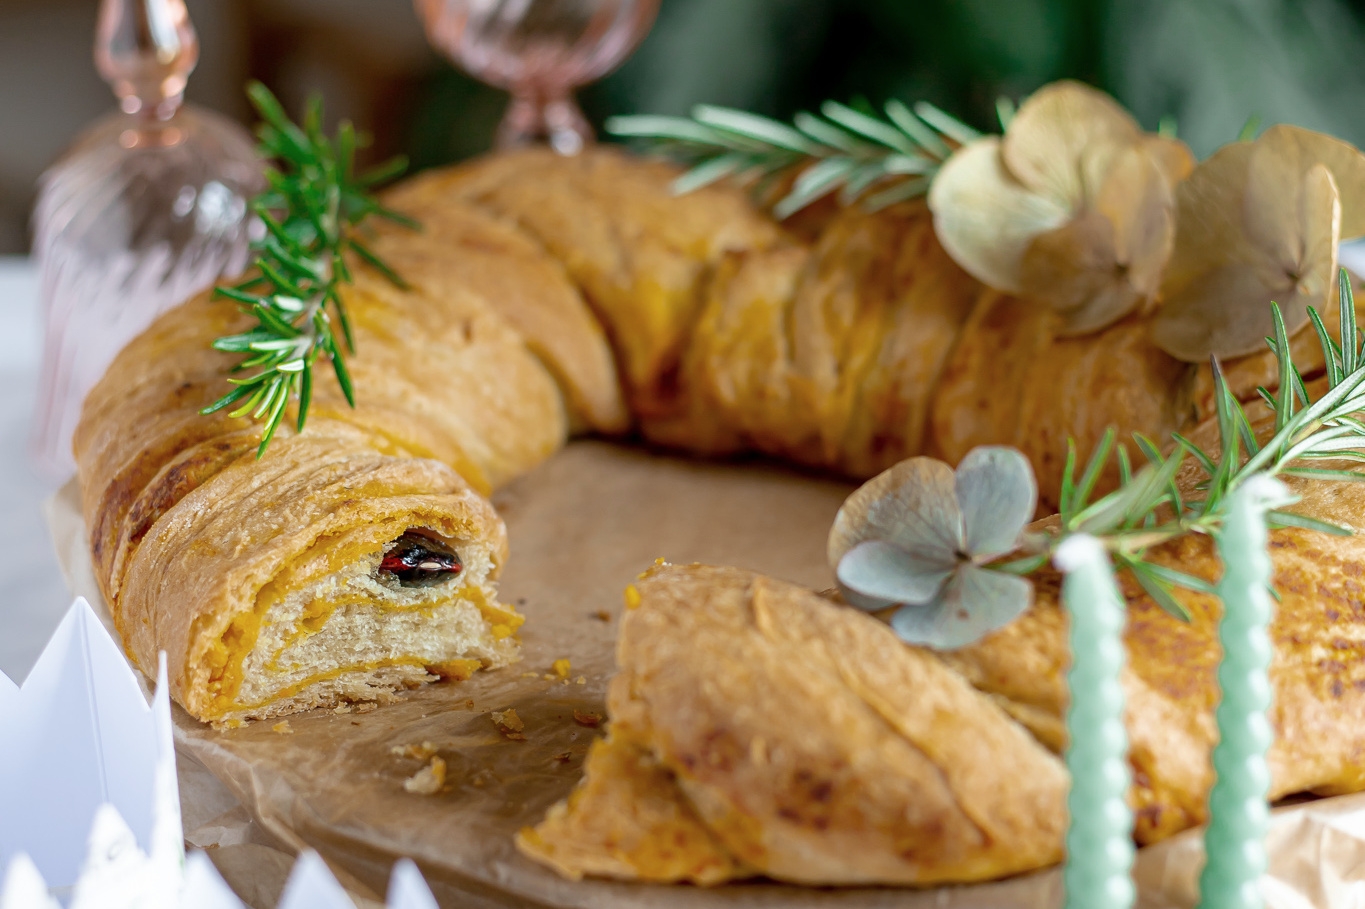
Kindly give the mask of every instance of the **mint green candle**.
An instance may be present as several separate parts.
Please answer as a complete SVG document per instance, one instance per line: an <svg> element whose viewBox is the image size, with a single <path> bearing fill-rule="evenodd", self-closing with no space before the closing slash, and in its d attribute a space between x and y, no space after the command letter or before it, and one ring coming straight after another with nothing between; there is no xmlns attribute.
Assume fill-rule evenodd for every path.
<svg viewBox="0 0 1365 909"><path fill-rule="evenodd" d="M1274 570L1267 549L1266 510L1289 502L1287 490L1278 480L1264 475L1251 477L1232 493L1218 548L1225 571L1217 589L1224 608L1219 627L1223 656L1217 673L1222 696L1216 712L1220 739L1212 754L1216 781L1209 799L1210 821L1204 837L1207 860L1200 879L1201 907L1208 909L1260 909L1263 903L1257 884L1266 866L1264 839L1268 823L1267 796L1270 780L1266 757L1273 735L1265 713L1272 702L1268 673L1272 652L1267 629L1273 612L1269 590Z"/></svg>
<svg viewBox="0 0 1365 909"><path fill-rule="evenodd" d="M1053 560L1064 573L1063 604L1068 616L1071 665L1067 678L1071 697L1067 713L1068 745L1064 756L1072 780L1067 802L1070 820L1066 841L1067 858L1063 873L1067 909L1126 909L1134 903L1134 889L1130 874L1134 854L1131 811L1125 799L1131 778L1126 756L1128 743L1124 722L1124 698L1119 676L1127 659L1122 640L1127 607L1116 586L1110 561L1098 539L1082 533L1062 541Z"/></svg>

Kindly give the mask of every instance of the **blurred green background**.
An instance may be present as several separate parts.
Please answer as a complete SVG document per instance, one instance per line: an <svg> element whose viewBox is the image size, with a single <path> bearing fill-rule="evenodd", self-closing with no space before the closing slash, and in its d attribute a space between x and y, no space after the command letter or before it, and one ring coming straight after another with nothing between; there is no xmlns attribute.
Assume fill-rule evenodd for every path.
<svg viewBox="0 0 1365 909"><path fill-rule="evenodd" d="M686 113L695 102L729 105L785 118L825 99L928 100L980 127L992 127L997 96L1019 97L1056 78L1077 77L1110 91L1150 129L1168 114L1200 157L1235 137L1250 115L1264 123L1291 122L1365 144L1365 70L1357 63L1365 44L1365 0L663 0L657 24L633 57L615 73L580 94L587 114L598 125L610 113ZM188 92L192 99L245 119L241 87L247 77L263 78L291 105L319 89L334 113L347 115L376 135L375 155L406 151L418 168L460 159L487 149L506 97L454 71L426 45L410 0L188 0L202 43L201 63ZM27 216L37 175L86 122L113 106L89 59L97 0L0 0L0 253L27 248Z"/></svg>

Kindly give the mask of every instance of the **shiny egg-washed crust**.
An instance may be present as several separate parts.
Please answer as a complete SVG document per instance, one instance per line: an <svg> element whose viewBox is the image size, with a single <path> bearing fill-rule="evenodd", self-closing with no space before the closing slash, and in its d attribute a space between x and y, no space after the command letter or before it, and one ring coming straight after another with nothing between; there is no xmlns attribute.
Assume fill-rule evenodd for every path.
<svg viewBox="0 0 1365 909"><path fill-rule="evenodd" d="M251 627L264 584L277 596L315 577L334 538L347 554L375 549L408 523L466 535L502 562L502 526L480 495L544 460L574 431L625 432L700 454L757 451L861 479L920 452L955 461L978 443L1016 444L1033 460L1044 507L1055 501L1068 437L1085 453L1109 426L1159 439L1196 426L1213 411L1210 370L1176 362L1150 344L1144 319L1133 317L1087 337L1062 339L1050 312L979 287L943 254L923 203L908 202L874 213L823 205L788 233L730 187L674 196L671 167L600 147L568 160L539 149L500 154L418 177L389 191L386 202L423 220L420 233L375 220L363 230L412 285L401 291L358 264L356 284L343 290L356 326L356 409L347 408L331 380L321 380L306 433L282 432L257 464L258 425L197 411L223 392L232 357L209 350L209 341L246 324L230 304L197 298L162 318L123 353L90 396L75 443L96 571L130 650L145 669L167 649L177 698L208 717L229 673L216 668ZM1032 612L982 643L945 657L902 646L883 625L810 592L730 569L676 568L655 573L639 587L645 604L624 622L610 738L592 752L585 785L521 845L565 873L709 883L759 873L806 883L923 883L985 879L1043 866L1061 856L1063 641L1055 578L1040 576ZM1273 537L1283 599L1277 620L1275 792L1358 790L1364 686L1358 650L1360 543L1280 530ZM1211 726L1214 603L1191 596L1192 625L1170 621L1125 580L1132 610L1128 684L1139 840L1152 842L1201 820ZM1274 381L1273 358L1264 353L1225 364L1229 384L1243 401ZM1305 508L1349 524L1365 499L1327 483L1305 491ZM1217 573L1211 551L1194 539L1167 547L1159 557L1205 578ZM1294 337L1296 360L1312 374L1316 343L1308 331ZM488 600L493 619L512 615Z"/></svg>

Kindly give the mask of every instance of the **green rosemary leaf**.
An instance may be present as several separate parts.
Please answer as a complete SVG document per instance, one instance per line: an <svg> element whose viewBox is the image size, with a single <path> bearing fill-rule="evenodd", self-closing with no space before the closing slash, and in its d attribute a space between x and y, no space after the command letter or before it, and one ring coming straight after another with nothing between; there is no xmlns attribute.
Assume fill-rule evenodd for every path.
<svg viewBox="0 0 1365 909"><path fill-rule="evenodd" d="M235 419L242 417L253 411L259 402L268 391L268 386L265 382L254 385L254 391L242 406L230 412L228 416Z"/></svg>
<svg viewBox="0 0 1365 909"><path fill-rule="evenodd" d="M981 138L982 134L975 130L928 102L920 101L915 106L914 111L917 116L935 130L959 143L964 145Z"/></svg>
<svg viewBox="0 0 1365 909"><path fill-rule="evenodd" d="M225 352L240 353L245 353L253 349L254 344L274 339L275 335L259 330L218 338L212 344L213 349Z"/></svg>
<svg viewBox="0 0 1365 909"><path fill-rule="evenodd" d="M1210 477L1216 471L1216 464L1200 447L1186 437L1179 433L1172 433L1172 438L1188 452L1196 460Z"/></svg>
<svg viewBox="0 0 1365 909"><path fill-rule="evenodd" d="M1211 595L1216 594L1216 586L1212 583L1192 575L1153 562L1143 561L1147 571L1169 585Z"/></svg>
<svg viewBox="0 0 1365 909"><path fill-rule="evenodd" d="M1345 268L1339 268L1338 284L1342 370L1346 376L1355 372L1359 359L1359 339L1353 293L1349 276Z"/></svg>
<svg viewBox="0 0 1365 909"><path fill-rule="evenodd" d="M1075 509L1075 481L1074 476L1077 454L1074 438L1067 438L1067 454L1063 469L1059 494L1059 513L1063 526L1069 525Z"/></svg>
<svg viewBox="0 0 1365 909"><path fill-rule="evenodd" d="M923 156L915 155L896 154L888 156L879 162L884 171L889 174L900 175L925 175L935 173L939 167L939 163Z"/></svg>
<svg viewBox="0 0 1365 909"><path fill-rule="evenodd" d="M248 306L254 306L262 304L265 298L259 295L247 293L235 287L227 286L219 286L214 289L214 295L230 299Z"/></svg>
<svg viewBox="0 0 1365 909"><path fill-rule="evenodd" d="M821 107L821 113L830 120L843 126L874 142L910 155L916 155L917 149L913 142L903 133L886 123L834 101L826 101Z"/></svg>
<svg viewBox="0 0 1365 909"><path fill-rule="evenodd" d="M1158 119L1157 134L1165 138L1174 139L1178 137L1178 124L1176 119L1173 115L1167 114Z"/></svg>
<svg viewBox="0 0 1365 909"><path fill-rule="evenodd" d="M949 156L952 150L940 137L937 133L922 121L902 102L892 99L886 103L885 108L888 118L920 147L933 157L943 159Z"/></svg>
<svg viewBox="0 0 1365 909"><path fill-rule="evenodd" d="M800 154L813 154L818 151L801 131L769 118L734 109L708 105L697 105L693 110L693 116L699 123L743 137Z"/></svg>
<svg viewBox="0 0 1365 909"><path fill-rule="evenodd" d="M1365 481L1365 473L1347 470L1338 470L1322 468L1294 467L1288 467L1278 471L1282 475L1322 481L1335 481L1358 482Z"/></svg>
<svg viewBox="0 0 1365 909"><path fill-rule="evenodd" d="M376 254L356 238L351 238L349 242L350 248L365 261L378 271L391 283L401 289L409 289L410 285L402 278Z"/></svg>
<svg viewBox="0 0 1365 909"><path fill-rule="evenodd" d="M304 366L300 375L300 382L296 424L296 431L303 432L311 402L315 353L310 353L309 357L304 362Z"/></svg>
<svg viewBox="0 0 1365 909"><path fill-rule="evenodd" d="M1120 486L1124 486L1131 482L1132 476L1132 468L1130 459L1126 445L1120 444L1117 448L1116 453L1120 478Z"/></svg>
<svg viewBox="0 0 1365 909"><path fill-rule="evenodd" d="M1295 390L1292 379L1293 365L1290 353L1287 333L1281 310L1278 304L1272 301L1270 305L1275 335L1272 346L1277 360L1279 381L1275 410L1275 426L1277 431L1287 425L1294 412L1294 398Z"/></svg>
<svg viewBox="0 0 1365 909"><path fill-rule="evenodd" d="M285 269L280 268L276 262L261 256L256 263L257 267L275 287L277 292L282 291L292 297L296 298L306 296L308 292L284 274Z"/></svg>
<svg viewBox="0 0 1365 909"><path fill-rule="evenodd" d="M303 131L311 145L315 154L328 146L327 140L322 131L322 125L323 113L321 96L315 94L308 99L305 105L305 111L302 125Z"/></svg>
<svg viewBox="0 0 1365 909"><path fill-rule="evenodd" d="M1279 510L1266 512L1266 520L1272 527L1293 527L1317 531L1336 536L1351 536L1355 534L1351 528L1345 527L1296 513Z"/></svg>
<svg viewBox="0 0 1365 909"><path fill-rule="evenodd" d="M1001 95L996 99L995 108L998 122L1002 131L1007 130L1017 110L1013 100L1006 96Z"/></svg>
<svg viewBox="0 0 1365 909"><path fill-rule="evenodd" d="M391 158L367 170L355 179L354 184L358 189L367 189L390 181L406 172L409 162L406 156L399 155Z"/></svg>
<svg viewBox="0 0 1365 909"><path fill-rule="evenodd" d="M607 118L604 125L606 131L613 135L628 138L664 139L701 145L723 145L725 138L724 134L689 118L658 115L618 115Z"/></svg>
<svg viewBox="0 0 1365 909"><path fill-rule="evenodd" d="M252 418L258 420L265 416L272 408L276 399L287 389L287 384L283 376L276 372L264 385L266 393L252 413Z"/></svg>
<svg viewBox="0 0 1365 909"><path fill-rule="evenodd" d="M349 372L342 358L336 350L330 350L331 360L339 385L349 405L355 407L354 390Z"/></svg>
<svg viewBox="0 0 1365 909"><path fill-rule="evenodd" d="M264 237L254 242L256 276L233 287L218 288L218 294L233 300L258 321L252 330L214 341L216 349L245 355L233 368L233 373L260 370L247 377L228 377L234 389L210 407L237 407L230 414L264 421L258 456L265 452L292 400L298 399L296 426L303 431L313 391L313 368L320 351L330 357L345 397L354 407L354 390L326 309L333 308L349 349L355 349L349 321L338 287L351 278L345 257L350 250L400 287L403 281L353 234L352 226L371 214L412 225L409 218L386 208L368 194L367 189L403 171L407 162L398 158L357 177L354 171L354 151L368 140L343 121L334 140L324 134L321 100L310 99L301 126L292 123L274 96L261 83L252 83L247 91L263 122L258 131L264 154L274 159L266 171L268 190L252 200L251 207L265 227Z"/></svg>
<svg viewBox="0 0 1365 909"><path fill-rule="evenodd" d="M855 160L845 157L824 159L810 166L799 175L794 183L792 191L774 207L773 212L779 218L785 218L819 198L835 190L857 165Z"/></svg>
<svg viewBox="0 0 1365 909"><path fill-rule="evenodd" d="M1155 465L1161 465L1165 460L1155 442L1144 434L1135 432L1131 435L1135 443L1148 462Z"/></svg>
<svg viewBox="0 0 1365 909"><path fill-rule="evenodd" d="M1310 306L1308 310L1308 314L1317 335L1324 357L1326 373L1330 387L1337 385L1342 379L1341 349L1332 339L1321 317L1317 312L1315 308Z"/></svg>
<svg viewBox="0 0 1365 909"><path fill-rule="evenodd" d="M676 196L689 193L722 180L739 172L753 160L751 155L739 152L730 152L701 162L675 179L672 184L672 191Z"/></svg>
<svg viewBox="0 0 1365 909"><path fill-rule="evenodd" d="M1246 119L1237 136L1237 141L1241 142L1250 141L1254 139L1262 121L1260 115L1253 113Z"/></svg>
<svg viewBox="0 0 1365 909"><path fill-rule="evenodd" d="M860 166L850 173L839 190L839 200L841 204L847 205L853 202L867 190L875 182L887 176L886 160Z"/></svg>
<svg viewBox="0 0 1365 909"><path fill-rule="evenodd" d="M225 408L235 403L251 393L251 386L238 386L211 404L203 408L198 412L202 415L209 415Z"/></svg>
<svg viewBox="0 0 1365 909"><path fill-rule="evenodd" d="M331 295L331 302L341 328L348 352L355 352L355 343L350 320L346 307L342 304L334 291ZM325 323L325 309L319 311L319 316Z"/></svg>
<svg viewBox="0 0 1365 909"><path fill-rule="evenodd" d="M1356 440L1357 447L1349 450L1329 451L1317 451L1304 454L1299 456L1299 461L1341 461L1357 463L1365 463L1365 440Z"/></svg>
<svg viewBox="0 0 1365 909"><path fill-rule="evenodd" d="M1150 598L1167 613L1180 620L1188 623L1191 619L1189 613L1175 598L1169 584L1151 571L1151 565L1139 560L1123 560L1122 564L1129 568L1136 579Z"/></svg>
<svg viewBox="0 0 1365 909"><path fill-rule="evenodd" d="M259 303L252 308L253 313L266 329L281 337L288 338L296 337L300 334L299 330L289 323L280 318L267 303Z"/></svg>
<svg viewBox="0 0 1365 909"><path fill-rule="evenodd" d="M876 211L894 204L921 196L926 192L931 181L926 176L907 180L866 198L863 203L866 210L871 211Z"/></svg>
<svg viewBox="0 0 1365 909"><path fill-rule="evenodd" d="M257 459L262 458L280 423L289 397L287 388L281 382L281 390L273 404L266 421L261 441L257 449Z"/></svg>
<svg viewBox="0 0 1365 909"><path fill-rule="evenodd" d="M1073 509L1084 508L1095 486L1112 450L1116 435L1112 426L1106 429L1092 454L1073 493Z"/></svg>
<svg viewBox="0 0 1365 909"><path fill-rule="evenodd" d="M1349 372L1338 385L1297 413L1292 424L1284 432L1289 435L1298 428L1327 420L1334 416L1333 412L1335 408L1347 408L1344 413L1335 416L1345 416L1361 408L1360 395L1355 394L1365 380L1365 368ZM1242 472L1248 475L1264 468L1271 462L1274 446L1268 445L1251 457L1242 468Z"/></svg>
<svg viewBox="0 0 1365 909"><path fill-rule="evenodd" d="M1291 367L1292 387L1297 396L1298 401L1305 406L1309 403L1310 399L1307 388L1301 373L1297 367L1293 367L1291 362Z"/></svg>
<svg viewBox="0 0 1365 909"><path fill-rule="evenodd" d="M1009 561L993 563L986 566L989 570L999 571L1005 573L1019 575L1028 575L1038 570L1050 561L1051 555L1046 552Z"/></svg>

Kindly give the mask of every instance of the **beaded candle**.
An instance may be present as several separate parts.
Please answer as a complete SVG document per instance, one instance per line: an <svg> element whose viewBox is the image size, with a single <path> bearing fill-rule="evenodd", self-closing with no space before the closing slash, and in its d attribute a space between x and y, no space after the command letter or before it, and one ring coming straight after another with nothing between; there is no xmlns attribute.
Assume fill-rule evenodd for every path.
<svg viewBox="0 0 1365 909"><path fill-rule="evenodd" d="M1098 539L1079 533L1062 542L1053 559L1064 573L1063 602L1069 621L1072 664L1067 677L1071 697L1066 719L1069 738L1065 756L1072 783L1068 798L1069 823L1064 876L1067 909L1125 909L1133 904L1134 888L1130 875L1134 853L1131 811L1125 801L1130 779L1126 755L1128 742L1124 722L1124 700L1120 677L1126 659L1122 639L1126 606L1116 586L1110 561Z"/></svg>
<svg viewBox="0 0 1365 909"><path fill-rule="evenodd" d="M1219 627L1223 656L1217 673L1222 696L1216 714L1220 738L1212 756L1216 780L1209 799L1210 822L1205 834L1206 864L1200 879L1201 907L1215 909L1259 909L1263 904L1257 883L1266 866L1264 840L1269 820L1266 800L1270 779L1266 756L1273 734L1265 714L1272 700L1268 673L1272 652L1268 629L1273 610L1270 592L1274 569L1267 548L1266 511L1291 500L1283 484L1267 475L1249 477L1230 497L1228 518L1218 545L1225 571L1217 589L1225 609Z"/></svg>

